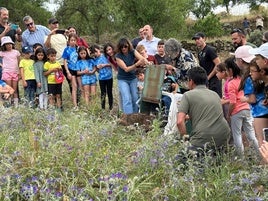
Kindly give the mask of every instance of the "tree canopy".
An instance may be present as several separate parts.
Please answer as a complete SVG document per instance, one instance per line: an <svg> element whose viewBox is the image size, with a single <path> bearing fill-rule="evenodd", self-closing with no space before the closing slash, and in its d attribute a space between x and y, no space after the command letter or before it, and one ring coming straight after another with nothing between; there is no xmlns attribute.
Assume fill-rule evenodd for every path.
<svg viewBox="0 0 268 201"><path fill-rule="evenodd" d="M149 24L153 27L155 35L161 38L178 37L185 38L197 30L190 30L191 28L199 27L204 25L209 26L209 23L212 22L220 26L218 22L211 15L211 9L219 5L224 6L229 13L230 1L233 4L248 3L252 6L259 5L266 0L255 1L243 0L236 1L224 0L149 0L83 0L85 1L72 0L0 0L0 5L8 8L10 12L10 21L20 25L22 29L25 29L22 22L22 18L26 15L31 15L37 24L47 25L49 18L56 17L60 22L60 27L65 28L69 26L75 26L81 35L87 35L93 37L97 43L100 41L100 36L105 35L108 37L103 40L110 40L110 37L117 37L122 35L130 37L136 36L140 27ZM203 21L197 26L189 26L185 20L189 17L189 13L193 13L196 17L198 21ZM46 2L53 2L59 5L58 10L54 13L49 12L43 5ZM206 29L206 27L201 28Z"/></svg>

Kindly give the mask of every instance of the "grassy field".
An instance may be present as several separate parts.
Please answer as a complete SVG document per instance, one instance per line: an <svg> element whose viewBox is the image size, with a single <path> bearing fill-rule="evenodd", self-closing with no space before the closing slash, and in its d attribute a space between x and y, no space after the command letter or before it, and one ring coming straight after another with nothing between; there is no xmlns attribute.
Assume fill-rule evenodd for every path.
<svg viewBox="0 0 268 201"><path fill-rule="evenodd" d="M80 200L101 201L111 200L124 201L183 201L213 201L230 200L234 201L249 200L268 200L268 171L267 167L259 165L259 161L247 155L244 160L235 160L232 149L218 158L206 156L201 162L195 158L188 158L187 162L182 163L179 159L185 150L187 143L179 140L176 136L163 136L163 131L157 118L153 123L151 131L147 132L140 126L119 126L116 110L113 115L108 111L101 110L99 100L89 108L81 106L79 111L71 111L72 106L68 94L68 87L64 86L64 110L61 114L52 110L42 111L21 106L17 109L11 108L0 108L1 121L0 126L0 156L1 160L0 169L0 200L25 201L55 200L62 201Z"/></svg>

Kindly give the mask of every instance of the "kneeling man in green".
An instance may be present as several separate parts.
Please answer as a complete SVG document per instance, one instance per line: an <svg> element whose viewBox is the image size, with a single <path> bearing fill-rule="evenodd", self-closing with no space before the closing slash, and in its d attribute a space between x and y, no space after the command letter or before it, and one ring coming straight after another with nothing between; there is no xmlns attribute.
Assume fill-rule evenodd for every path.
<svg viewBox="0 0 268 201"><path fill-rule="evenodd" d="M178 106L177 123L178 128L181 136L187 135L185 123L188 114L192 125L192 130L190 134L190 142L191 146L187 149L199 152L199 148L202 150L207 148L216 150L224 146L226 146L230 135L230 128L227 122L224 117L221 103L219 95L213 91L208 89L206 86L208 82L206 72L202 67L196 67L188 70L188 84L190 91L184 93L180 105Z"/></svg>

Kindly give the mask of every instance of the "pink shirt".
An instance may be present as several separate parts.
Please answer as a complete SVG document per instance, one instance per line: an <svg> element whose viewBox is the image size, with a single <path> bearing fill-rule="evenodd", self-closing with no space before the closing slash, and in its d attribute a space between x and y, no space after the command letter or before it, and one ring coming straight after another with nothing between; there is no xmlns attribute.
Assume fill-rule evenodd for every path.
<svg viewBox="0 0 268 201"><path fill-rule="evenodd" d="M231 78L228 84L228 89L230 104L234 104L234 108L231 115L233 115L237 113L242 110L250 110L250 108L249 104L245 102L241 102L240 99L240 98L244 96L244 94L243 90L238 91L239 86L241 81L241 78L239 77L233 79L232 80Z"/></svg>
<svg viewBox="0 0 268 201"><path fill-rule="evenodd" d="M226 79L226 81L224 83L224 92L223 93L224 99L228 100L229 98L228 88L228 84L231 78L230 78Z"/></svg>
<svg viewBox="0 0 268 201"><path fill-rule="evenodd" d="M13 49L10 51L0 51L0 57L2 57L2 70L3 74L4 72L15 73L19 73L19 67L18 67L20 52L17 50Z"/></svg>

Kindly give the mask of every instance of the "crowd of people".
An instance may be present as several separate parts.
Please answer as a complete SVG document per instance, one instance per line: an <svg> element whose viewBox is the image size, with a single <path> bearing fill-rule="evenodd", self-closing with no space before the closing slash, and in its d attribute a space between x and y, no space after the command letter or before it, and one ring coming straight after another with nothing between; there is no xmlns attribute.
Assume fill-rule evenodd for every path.
<svg viewBox="0 0 268 201"><path fill-rule="evenodd" d="M20 96L18 84L20 80L24 89L24 96L29 107L34 107L34 100L38 97L38 108L42 110L51 109L62 110L62 85L65 78L68 83L73 110L79 110L79 104L90 105L97 93L97 84L100 88L101 108L106 109L106 95L108 99L109 110L112 110L114 105L113 86L115 74L117 79L119 104L123 113L128 114L143 112L155 112L160 105L167 109L163 112L169 114L172 101L180 99L180 103L171 117L176 119L176 126L182 138L190 137L188 150L199 152L209 147L217 150L229 145L231 137L238 156L244 156L244 147L243 134L254 149L257 156L262 155L264 160L268 164L268 144L265 140L262 130L268 126L268 44L265 43L258 48L253 44L247 42L245 32L240 29L234 29L231 33L231 39L236 50L234 55L224 61L221 61L215 48L206 43L206 35L201 32L196 33L192 38L198 48L197 58L189 51L183 48L178 40L172 38L164 40L154 36L152 26L146 25L139 29L139 36L131 41L127 37L120 38L117 44L107 43L102 47L96 44L89 45L83 38L79 37L75 27L71 26L66 29L59 29L59 21L54 18L48 19L48 27L36 25L32 16L26 16L22 19L26 28L23 32L20 27L12 28L8 21L10 12L4 7L0 8L1 71L0 93L4 94L2 98L10 100L14 107L18 107ZM143 92L146 80L146 70L152 65L160 65L165 67L164 80L160 88L162 95L159 104L151 103L143 100ZM15 42L23 42L21 51L16 50ZM186 123L191 122L191 131L187 130ZM173 99L173 94L180 94L179 99ZM265 33L262 39L267 41Z"/></svg>

